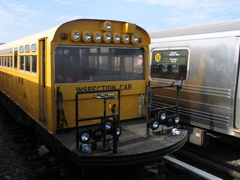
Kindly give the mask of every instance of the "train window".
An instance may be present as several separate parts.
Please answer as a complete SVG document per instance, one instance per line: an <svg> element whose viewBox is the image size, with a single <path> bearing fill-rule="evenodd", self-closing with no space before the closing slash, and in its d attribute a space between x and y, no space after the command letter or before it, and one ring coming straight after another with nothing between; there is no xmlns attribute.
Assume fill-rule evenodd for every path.
<svg viewBox="0 0 240 180"><path fill-rule="evenodd" d="M25 52L30 52L30 45L25 45Z"/></svg>
<svg viewBox="0 0 240 180"><path fill-rule="evenodd" d="M88 47L66 46L60 46L55 49L55 83L63 83L85 81L91 81L95 82L104 81L110 81L133 80L139 80L144 79L143 68L144 64L143 60L144 54L144 50L140 48L130 48L108 47Z"/></svg>
<svg viewBox="0 0 240 180"><path fill-rule="evenodd" d="M24 65L25 67L24 60L24 56L20 56L20 70L24 70Z"/></svg>
<svg viewBox="0 0 240 180"><path fill-rule="evenodd" d="M12 65L12 56L9 56L8 59L8 67L10 67L11 69Z"/></svg>
<svg viewBox="0 0 240 180"><path fill-rule="evenodd" d="M14 68L16 69L17 68L18 56L18 48L14 48Z"/></svg>
<svg viewBox="0 0 240 180"><path fill-rule="evenodd" d="M5 60L5 66L8 67L8 57L6 55Z"/></svg>
<svg viewBox="0 0 240 180"><path fill-rule="evenodd" d="M2 65L3 66L5 66L5 56L3 56Z"/></svg>
<svg viewBox="0 0 240 180"><path fill-rule="evenodd" d="M30 68L31 64L30 59L31 56L25 56L25 70L29 72L30 72Z"/></svg>
<svg viewBox="0 0 240 180"><path fill-rule="evenodd" d="M179 80L185 80L187 76L187 70L188 54L188 50L178 50L174 49L176 50L154 50L152 53L151 75L151 77L156 78L161 78Z"/></svg>
<svg viewBox="0 0 240 180"><path fill-rule="evenodd" d="M31 51L34 52L37 50L37 45L36 44L32 44L31 47Z"/></svg>
<svg viewBox="0 0 240 180"><path fill-rule="evenodd" d="M24 52L24 47L22 46L19 47L19 52L22 53Z"/></svg>
<svg viewBox="0 0 240 180"><path fill-rule="evenodd" d="M36 73L37 71L37 56L32 56L32 73Z"/></svg>

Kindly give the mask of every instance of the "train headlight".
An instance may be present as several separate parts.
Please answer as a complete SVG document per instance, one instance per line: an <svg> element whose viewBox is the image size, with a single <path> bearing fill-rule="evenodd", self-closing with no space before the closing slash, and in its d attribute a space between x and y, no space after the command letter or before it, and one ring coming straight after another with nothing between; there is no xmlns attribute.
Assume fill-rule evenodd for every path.
<svg viewBox="0 0 240 180"><path fill-rule="evenodd" d="M94 141L100 141L103 137L103 136L102 132L100 128L96 129L93 131L91 136Z"/></svg>
<svg viewBox="0 0 240 180"><path fill-rule="evenodd" d="M86 31L84 32L83 33L83 41L88 42L90 42L92 37L91 38L91 33Z"/></svg>
<svg viewBox="0 0 240 180"><path fill-rule="evenodd" d="M106 33L103 34L103 38L104 42L108 43L111 42L111 33L106 32Z"/></svg>
<svg viewBox="0 0 240 180"><path fill-rule="evenodd" d="M159 126L159 121L157 119L153 118L151 119L150 120L150 127L152 130L156 130Z"/></svg>
<svg viewBox="0 0 240 180"><path fill-rule="evenodd" d="M106 133L110 133L112 130L113 125L112 127L113 123L111 120L106 120L106 124L105 127Z"/></svg>
<svg viewBox="0 0 240 180"><path fill-rule="evenodd" d="M79 132L79 136L80 142L85 143L87 143L90 139L90 131L88 130L84 130Z"/></svg>
<svg viewBox="0 0 240 180"><path fill-rule="evenodd" d="M112 25L110 21L105 21L103 24L103 30L108 31L110 31L112 27Z"/></svg>
<svg viewBox="0 0 240 180"><path fill-rule="evenodd" d="M113 35L113 39L114 43L119 43L121 39L121 38L120 34L116 33L114 34Z"/></svg>
<svg viewBox="0 0 240 180"><path fill-rule="evenodd" d="M79 31L73 31L71 34L71 39L76 42L79 41L80 41L81 35Z"/></svg>
<svg viewBox="0 0 240 180"><path fill-rule="evenodd" d="M102 38L102 34L99 32L94 32L93 35L93 40L96 42L101 42Z"/></svg>
<svg viewBox="0 0 240 180"><path fill-rule="evenodd" d="M161 124L163 124L165 121L167 117L166 112L167 111L159 111L158 114L158 118Z"/></svg>
<svg viewBox="0 0 240 180"><path fill-rule="evenodd" d="M123 34L122 37L122 41L125 43L129 43L130 39L130 36L127 34Z"/></svg>
<svg viewBox="0 0 240 180"><path fill-rule="evenodd" d="M137 34L133 34L131 37L131 42L134 43L138 43L139 38Z"/></svg>
<svg viewBox="0 0 240 180"><path fill-rule="evenodd" d="M180 122L180 118L178 114L173 114L173 118L172 116L173 120L174 125L175 124L178 124Z"/></svg>

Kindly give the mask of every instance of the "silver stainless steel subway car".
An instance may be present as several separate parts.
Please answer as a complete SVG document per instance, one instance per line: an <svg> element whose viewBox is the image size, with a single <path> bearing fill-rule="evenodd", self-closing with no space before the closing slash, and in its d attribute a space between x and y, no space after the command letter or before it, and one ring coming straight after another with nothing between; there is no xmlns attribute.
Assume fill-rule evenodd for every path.
<svg viewBox="0 0 240 180"><path fill-rule="evenodd" d="M150 71L151 85L164 85L174 83L181 83L176 81L182 81L183 85L180 96L179 106L179 113L185 118L181 118L184 123L190 127L189 141L199 145L203 145L206 132L211 133L217 132L218 133L240 137L240 80L239 76L240 60L239 56L240 46L240 19L235 21L183 28L163 31L159 31L150 33L151 41L150 49L151 53L150 58ZM165 91L155 91L154 94L158 102L164 105L173 103L174 92L168 93Z"/></svg>

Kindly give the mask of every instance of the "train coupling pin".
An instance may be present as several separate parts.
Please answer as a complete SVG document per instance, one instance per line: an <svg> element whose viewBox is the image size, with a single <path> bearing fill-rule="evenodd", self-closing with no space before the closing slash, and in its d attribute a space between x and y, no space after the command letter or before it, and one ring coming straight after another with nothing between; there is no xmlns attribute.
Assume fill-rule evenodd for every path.
<svg viewBox="0 0 240 180"><path fill-rule="evenodd" d="M40 156L46 156L44 155L48 154L49 151L45 145L42 145L38 148L38 152Z"/></svg>
<svg viewBox="0 0 240 180"><path fill-rule="evenodd" d="M91 153L92 150L91 149L88 145L89 144L82 144L81 147L82 152L90 154L88 153Z"/></svg>
<svg viewBox="0 0 240 180"><path fill-rule="evenodd" d="M173 128L172 130L172 134L173 136L180 135L180 130L176 129L178 128Z"/></svg>

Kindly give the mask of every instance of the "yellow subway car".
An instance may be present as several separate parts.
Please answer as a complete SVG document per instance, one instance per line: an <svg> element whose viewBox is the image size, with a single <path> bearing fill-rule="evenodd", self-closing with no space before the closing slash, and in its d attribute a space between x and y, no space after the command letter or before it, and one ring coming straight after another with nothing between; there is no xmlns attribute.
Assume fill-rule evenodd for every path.
<svg viewBox="0 0 240 180"><path fill-rule="evenodd" d="M135 24L126 22L106 20L79 19L62 24L46 31L4 44L0 46L0 87L2 103L14 114L21 123L35 127L36 131L42 136L47 146L63 156L69 157L67 163L78 167L75 173L76 177L84 176L79 169L89 167L126 165L144 163L151 161L156 161L159 157L177 150L185 143L187 134L185 130L181 130L180 136L171 136L171 132L166 130L161 133L149 133L150 123L150 114L146 105L146 100L150 101L146 93L148 84L149 64L149 49L150 39L148 33L143 29Z"/></svg>

